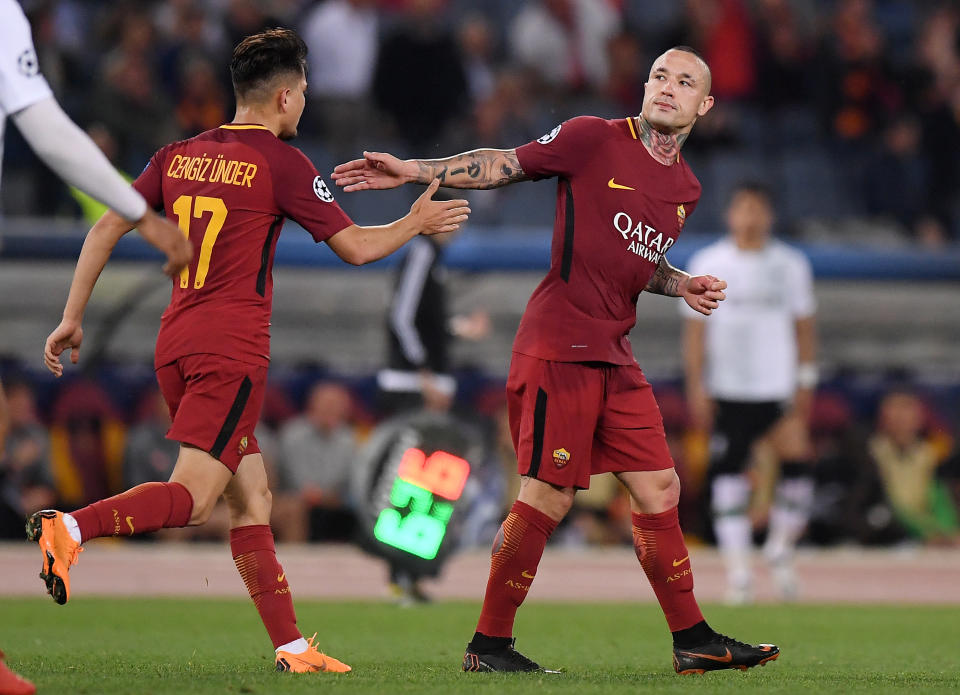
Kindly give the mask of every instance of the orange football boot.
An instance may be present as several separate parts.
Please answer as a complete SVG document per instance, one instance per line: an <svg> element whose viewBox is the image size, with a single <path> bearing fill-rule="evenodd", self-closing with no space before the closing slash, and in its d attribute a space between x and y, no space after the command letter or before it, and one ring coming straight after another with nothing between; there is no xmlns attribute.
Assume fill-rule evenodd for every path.
<svg viewBox="0 0 960 695"><path fill-rule="evenodd" d="M4 655L0 650L0 695L32 695L37 691L33 684L12 671L3 663Z"/></svg>
<svg viewBox="0 0 960 695"><path fill-rule="evenodd" d="M305 652L298 654L282 651L276 653L276 670L296 673L319 672L345 673L351 671L351 667L317 650L313 643L317 633L308 639L308 648Z"/></svg>
<svg viewBox="0 0 960 695"><path fill-rule="evenodd" d="M40 578L44 580L48 591L57 604L65 604L69 598L70 592L69 568L77 563L79 553L84 549L71 536L63 520L63 514L55 510L42 510L30 516L26 525L27 538L32 541L37 541L40 547L43 559Z"/></svg>

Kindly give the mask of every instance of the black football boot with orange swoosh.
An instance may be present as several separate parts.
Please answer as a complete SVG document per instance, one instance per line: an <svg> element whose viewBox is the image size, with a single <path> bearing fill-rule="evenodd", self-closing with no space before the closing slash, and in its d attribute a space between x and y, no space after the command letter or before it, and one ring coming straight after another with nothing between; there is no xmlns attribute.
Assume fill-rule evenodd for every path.
<svg viewBox="0 0 960 695"><path fill-rule="evenodd" d="M716 632L714 637L706 643L690 648L673 647L673 661L675 670L679 675L702 674L707 671L726 669L735 669L744 670L757 665L761 666L778 658L780 652L776 645L764 644L753 646L736 640Z"/></svg>

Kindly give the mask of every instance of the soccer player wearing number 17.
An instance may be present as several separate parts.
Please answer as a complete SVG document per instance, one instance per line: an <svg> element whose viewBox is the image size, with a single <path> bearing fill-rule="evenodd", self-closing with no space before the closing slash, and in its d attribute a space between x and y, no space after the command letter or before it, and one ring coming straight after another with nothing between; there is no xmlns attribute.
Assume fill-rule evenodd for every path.
<svg viewBox="0 0 960 695"><path fill-rule="evenodd" d="M636 321L636 301L642 290L681 298L694 309L708 316L723 298L726 283L710 275L693 277L672 267L664 258L700 196L700 185L679 153L697 118L712 108L709 67L691 48L678 47L658 57L651 70L640 116L614 120L580 117L567 121L539 140L513 150L476 150L442 160L401 160L378 152L336 167L332 178L347 191L384 188L440 178L444 185L461 188L490 188L525 180L557 176L559 181L550 271L530 299L516 337L507 387L509 416L522 479L520 492L494 543L489 578L477 630L465 653L464 671L533 671L540 667L513 648L514 615L531 587L546 541L571 506L576 489L588 488L591 473L613 472L630 491L636 553L660 603L673 636L674 667L679 674L755 666L777 658L776 645L751 646L716 633L705 622L693 594L692 569L678 521L679 482L665 440L661 416L651 390L633 356L627 334Z"/></svg>
<svg viewBox="0 0 960 695"><path fill-rule="evenodd" d="M193 261L173 281L172 300L162 319L155 357L156 375L173 420L168 436L182 444L170 482L150 482L68 514L52 510L40 511L27 521L28 537L39 542L43 556L42 577L56 602L69 600L69 570L81 550L80 543L97 537L133 535L161 528L203 524L222 493L228 504L231 525L230 542L234 559L276 650L276 670L345 672L350 667L318 651L298 630L287 578L276 557L270 524L271 496L254 429L260 414L268 366L273 254L284 217L297 221L319 242L325 241L343 260L356 265L383 258L416 235L455 231L470 213L465 200L432 201L438 183L433 181L404 218L380 227L356 227L341 209L307 157L282 141L294 137L304 108L306 45L293 31L278 28L245 38L234 51L231 68L238 108L232 123L160 149L134 184L151 206L164 209L194 245ZM60 354L69 347L75 364L82 339L81 320L91 291L116 242L132 225L109 211L90 230L79 259L61 325L47 338L44 356L48 369L61 376Z"/></svg>

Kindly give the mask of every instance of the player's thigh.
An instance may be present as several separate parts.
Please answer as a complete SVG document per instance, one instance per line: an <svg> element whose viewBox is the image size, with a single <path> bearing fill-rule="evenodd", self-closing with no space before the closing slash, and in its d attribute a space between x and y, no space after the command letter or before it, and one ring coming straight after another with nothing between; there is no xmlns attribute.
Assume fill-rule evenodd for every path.
<svg viewBox="0 0 960 695"><path fill-rule="evenodd" d="M182 357L178 363L186 385L168 434L169 438L205 451L232 472L236 471L244 455L260 453L254 431L260 416L266 382L267 368L215 355L200 355Z"/></svg>
<svg viewBox="0 0 960 695"><path fill-rule="evenodd" d="M560 487L525 475L520 482L520 488L517 500L533 507L558 522L564 518L573 504L576 489L572 487Z"/></svg>
<svg viewBox="0 0 960 695"><path fill-rule="evenodd" d="M269 488L267 475L261 453L243 456L235 474L226 486L223 494L228 506L232 527L259 524L269 524L272 505L272 498Z"/></svg>
<svg viewBox="0 0 960 695"><path fill-rule="evenodd" d="M595 434L592 473L672 470L674 464L668 447L661 414L652 389L637 365L608 366L603 406Z"/></svg>
<svg viewBox="0 0 960 695"><path fill-rule="evenodd" d="M589 483L593 436L602 402L603 377L600 368L580 363L568 363L548 361L514 353L508 378L508 409L520 475L539 480L559 488L588 488Z"/></svg>

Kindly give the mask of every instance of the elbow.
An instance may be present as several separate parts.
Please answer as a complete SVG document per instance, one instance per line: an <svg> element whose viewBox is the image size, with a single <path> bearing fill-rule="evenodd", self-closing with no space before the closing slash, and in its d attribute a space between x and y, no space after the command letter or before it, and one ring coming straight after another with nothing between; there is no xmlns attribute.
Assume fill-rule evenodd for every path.
<svg viewBox="0 0 960 695"><path fill-rule="evenodd" d="M344 260L348 263L354 266L363 266L377 259L361 247L357 247L349 252Z"/></svg>

